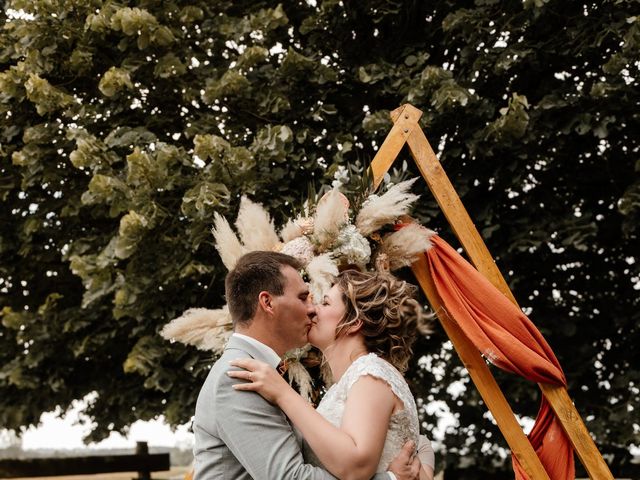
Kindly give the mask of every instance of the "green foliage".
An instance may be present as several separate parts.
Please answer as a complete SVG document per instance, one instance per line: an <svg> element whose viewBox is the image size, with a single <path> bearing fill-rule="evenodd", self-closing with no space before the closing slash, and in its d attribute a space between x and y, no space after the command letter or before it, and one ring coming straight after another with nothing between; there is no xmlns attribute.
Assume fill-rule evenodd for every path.
<svg viewBox="0 0 640 480"><path fill-rule="evenodd" d="M391 0L360 2L269 2L184 0L127 2L62 0L5 1L0 39L0 222L0 426L16 429L38 422L40 414L96 391L88 412L98 423L89 439L99 439L136 421L164 414L173 424L188 421L211 358L197 350L161 341L157 330L188 307L221 306L225 271L213 247L210 233L213 211L234 217L241 193L265 204L280 224L308 195L348 171L347 190L361 184L362 173L391 125L387 112L408 101L423 110L422 126L520 302L550 341L566 370L570 392L614 470L628 461L628 445L640 443L635 413L640 407L638 361L638 223L640 212L638 93L640 25L631 0L594 2L528 1L406 2ZM497 451L505 445L496 427L484 417L482 402L440 331L419 344L411 375L415 391L425 404L451 410L458 425L447 430L439 462L482 473L510 468ZM534 417L539 396L535 387L501 375L499 380L517 412ZM420 220L453 239L436 204L421 183ZM406 169L397 166L393 177L418 174L410 160ZM427 431L436 427L436 414L423 411ZM467 388L462 395L447 388L455 380Z"/></svg>

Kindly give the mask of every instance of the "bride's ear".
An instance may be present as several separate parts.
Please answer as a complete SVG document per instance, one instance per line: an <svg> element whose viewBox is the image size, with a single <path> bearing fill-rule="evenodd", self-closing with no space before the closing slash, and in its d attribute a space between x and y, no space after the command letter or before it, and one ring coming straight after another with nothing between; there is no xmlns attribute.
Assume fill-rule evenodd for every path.
<svg viewBox="0 0 640 480"><path fill-rule="evenodd" d="M362 320L358 319L351 325L350 325L347 331L347 334L350 335L354 334L359 333L363 326L363 324Z"/></svg>

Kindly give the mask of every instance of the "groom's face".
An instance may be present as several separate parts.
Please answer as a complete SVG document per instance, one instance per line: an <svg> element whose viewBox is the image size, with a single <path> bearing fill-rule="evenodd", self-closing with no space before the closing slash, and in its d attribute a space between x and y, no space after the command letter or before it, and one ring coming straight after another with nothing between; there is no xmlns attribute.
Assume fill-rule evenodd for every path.
<svg viewBox="0 0 640 480"><path fill-rule="evenodd" d="M274 298L274 306L277 313L277 327L279 336L289 346L288 349L302 347L307 343L307 336L311 325L311 321L315 314L315 308L309 297L309 289L298 272L293 268L287 265L282 268L282 273L285 279L284 290L283 295Z"/></svg>

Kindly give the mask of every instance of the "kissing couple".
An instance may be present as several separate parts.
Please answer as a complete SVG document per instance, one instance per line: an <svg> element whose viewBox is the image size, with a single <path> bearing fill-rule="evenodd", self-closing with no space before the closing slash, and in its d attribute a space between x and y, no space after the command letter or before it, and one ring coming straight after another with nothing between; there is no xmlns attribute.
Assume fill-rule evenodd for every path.
<svg viewBox="0 0 640 480"><path fill-rule="evenodd" d="M309 288L300 275L301 263L293 257L278 252L254 251L241 257L225 279L225 292L234 330L223 353L210 370L198 397L193 425L195 436L195 480L239 480L322 479L433 480L434 451L426 437L420 436L416 404L401 371L406 370L422 309L414 298L415 288L387 272L365 273L354 270L343 271L318 305L311 303ZM316 409L296 392L278 372L277 368L285 352L308 344L320 348L334 380Z"/></svg>

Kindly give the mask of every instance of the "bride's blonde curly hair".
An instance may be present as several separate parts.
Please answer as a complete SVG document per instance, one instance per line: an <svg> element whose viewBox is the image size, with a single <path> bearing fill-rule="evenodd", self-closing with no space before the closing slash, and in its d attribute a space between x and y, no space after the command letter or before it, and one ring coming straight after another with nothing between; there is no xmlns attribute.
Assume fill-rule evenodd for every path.
<svg viewBox="0 0 640 480"><path fill-rule="evenodd" d="M412 353L412 347L419 327L423 331L427 319L420 304L415 300L416 287L398 278L386 271L380 271L373 273L354 270L345 270L337 276L336 283L342 292L342 299L346 307L346 313L336 328L336 338L340 337L352 326L361 321L362 326L359 332L363 334L367 350L378 355L393 365L401 372L405 372Z"/></svg>

